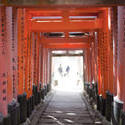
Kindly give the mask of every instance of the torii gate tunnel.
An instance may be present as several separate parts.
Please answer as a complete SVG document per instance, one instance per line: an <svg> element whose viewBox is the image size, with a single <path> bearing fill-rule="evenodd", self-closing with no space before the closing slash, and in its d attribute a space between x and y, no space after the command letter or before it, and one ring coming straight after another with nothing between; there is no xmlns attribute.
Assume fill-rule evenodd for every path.
<svg viewBox="0 0 125 125"><path fill-rule="evenodd" d="M82 55L84 59L83 72L84 70L84 88L89 97L96 101L97 109L105 116L107 120L112 121L114 125L125 124L125 114L124 116L125 108L125 79L124 75L125 71L125 0L114 1L116 0L92 0L79 0L76 2L72 0L71 1L65 0L58 1L44 0L24 0L23 2L19 0L2 0L0 6L0 112L2 115L0 121L0 125L17 125L25 121L31 114L34 108L34 106L40 103L41 98L43 99L51 89L51 60L53 56L52 51L59 50L73 51L76 50L83 50Z"/></svg>

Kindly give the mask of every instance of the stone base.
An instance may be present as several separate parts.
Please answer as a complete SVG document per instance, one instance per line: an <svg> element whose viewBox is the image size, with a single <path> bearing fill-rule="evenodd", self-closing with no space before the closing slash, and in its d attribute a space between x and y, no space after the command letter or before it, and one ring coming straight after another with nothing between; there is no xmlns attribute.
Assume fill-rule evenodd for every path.
<svg viewBox="0 0 125 125"><path fill-rule="evenodd" d="M4 116L3 123L2 125L11 125L11 118L9 113L5 118ZM1 122L0 124L1 125Z"/></svg>
<svg viewBox="0 0 125 125"><path fill-rule="evenodd" d="M105 114L107 120L110 121L111 121L112 111L113 97L113 96L108 90L106 93L106 114L105 112L106 116Z"/></svg>
<svg viewBox="0 0 125 125"><path fill-rule="evenodd" d="M20 123L22 123L26 121L27 115L27 102L26 95L27 97L26 93L23 94L18 96L18 101L20 105Z"/></svg>
<svg viewBox="0 0 125 125"><path fill-rule="evenodd" d="M112 124L115 125L119 125L120 123L120 119L122 112L123 106L123 102L120 100L119 99L117 96L115 97L114 98L113 109L112 120Z"/></svg>

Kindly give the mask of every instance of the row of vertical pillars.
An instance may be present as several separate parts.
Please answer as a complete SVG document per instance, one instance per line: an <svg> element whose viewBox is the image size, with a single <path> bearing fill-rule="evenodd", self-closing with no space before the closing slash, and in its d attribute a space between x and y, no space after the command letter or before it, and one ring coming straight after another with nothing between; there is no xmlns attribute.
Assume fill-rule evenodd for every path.
<svg viewBox="0 0 125 125"><path fill-rule="evenodd" d="M20 121L23 122L26 120L26 117L29 117L35 105L39 103L41 98L44 99L44 94L46 95L50 88L51 76L50 72L51 70L51 57L50 50L43 45L40 41L41 41L42 36L40 32L32 32L29 30L31 23L29 20L31 19L31 15L27 13L28 10L22 8L2 7L1 5L0 10L0 59L2 60L0 64L0 106L1 104L0 111L4 117L3 121L0 119L2 124L8 124L17 125ZM85 59L84 63L85 75L85 87L90 97L97 99L97 108L110 122L111 118L114 125L124 124L124 119L125 105L124 107L125 97L124 84L125 80L124 76L125 64L124 60L125 36L125 19L124 15L125 11L125 7L117 7L107 8L98 14L98 18L103 21L102 27L95 33L93 33L93 37L90 38L90 42L91 48L86 49L84 55ZM13 122L15 118L17 122ZM0 114L0 118L3 117Z"/></svg>
<svg viewBox="0 0 125 125"><path fill-rule="evenodd" d="M25 122L26 118L29 117L33 110L35 106L41 102L41 99L44 99L45 95L50 91L51 86L50 81L51 83L50 71L51 67L51 63L50 61L51 57L50 50L44 47L45 46L41 44L41 33L38 33L29 31L30 23L28 23L29 15L27 15L26 10L27 9L19 8L7 7L1 6L0 9L0 61L1 59L0 68L0 125L19 125L20 123Z"/></svg>
<svg viewBox="0 0 125 125"><path fill-rule="evenodd" d="M90 42L91 48L87 49L85 49L84 56L84 75L85 89L87 92L90 98L96 99L97 107L98 110L106 117L108 121L112 121L114 125L124 125L125 123L125 90L124 92L125 84L125 79L124 75L125 71L125 59L124 61L125 55L125 15L124 17L125 11L125 7L121 6L120 7L116 7L108 8L104 11L101 13L99 13L98 17L103 20L103 27L99 30L97 32L93 33L93 39L90 39Z"/></svg>

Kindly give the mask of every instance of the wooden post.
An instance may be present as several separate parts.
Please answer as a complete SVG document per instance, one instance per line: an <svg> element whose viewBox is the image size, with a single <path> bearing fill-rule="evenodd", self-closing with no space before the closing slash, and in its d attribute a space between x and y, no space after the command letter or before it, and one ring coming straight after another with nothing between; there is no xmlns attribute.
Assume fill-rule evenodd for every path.
<svg viewBox="0 0 125 125"><path fill-rule="evenodd" d="M7 59L6 44L6 32L5 34L6 28L6 18L5 7L0 7L0 26L1 24L0 32L1 36L0 34L0 60L2 60L0 66L0 96L1 94L0 99L0 111L5 117L7 114L7 83L8 85L7 77L8 73L7 72Z"/></svg>
<svg viewBox="0 0 125 125"><path fill-rule="evenodd" d="M118 65L117 70L117 74L118 72L117 77L118 77L117 80L117 98L119 99L116 99L120 101L118 102L125 102L125 92L124 90L125 86L124 82L125 84L125 79L124 75L125 71L125 59L124 61L125 57L125 21L124 17L125 9L124 7L118 7L118 60L117 67ZM125 110L125 104L124 106L124 112Z"/></svg>
<svg viewBox="0 0 125 125"><path fill-rule="evenodd" d="M24 75L25 77L24 72L25 74L24 69L24 42L25 44L24 39L24 22L25 24L24 19L24 9L20 8L17 10L17 14L18 26L18 94L20 95L24 93L24 87L25 89L24 80Z"/></svg>

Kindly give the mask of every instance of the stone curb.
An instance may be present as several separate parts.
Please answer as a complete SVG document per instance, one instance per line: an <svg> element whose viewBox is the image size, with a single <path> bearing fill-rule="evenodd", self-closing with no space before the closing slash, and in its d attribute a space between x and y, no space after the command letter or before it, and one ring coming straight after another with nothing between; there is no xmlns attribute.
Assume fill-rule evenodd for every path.
<svg viewBox="0 0 125 125"><path fill-rule="evenodd" d="M86 93L81 93L81 96L86 105L91 117L92 117L93 121L94 121L95 125L110 125L112 124L108 121L106 119L104 116L102 116L100 112L93 108L92 109L92 105L90 105L89 101L90 101Z"/></svg>

